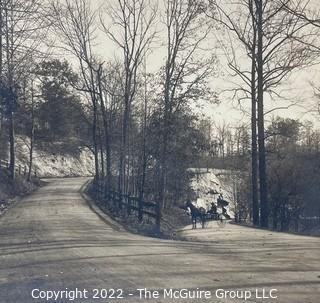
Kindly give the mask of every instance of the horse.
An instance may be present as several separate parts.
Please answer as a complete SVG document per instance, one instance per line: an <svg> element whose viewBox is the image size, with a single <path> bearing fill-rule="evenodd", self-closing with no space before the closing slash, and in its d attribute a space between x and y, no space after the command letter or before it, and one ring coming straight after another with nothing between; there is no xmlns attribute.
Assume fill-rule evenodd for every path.
<svg viewBox="0 0 320 303"><path fill-rule="evenodd" d="M187 201L186 206L186 207L190 209L191 213L192 223L192 228L195 229L197 228L196 224L197 222L197 218L199 218L201 222L203 228L205 227L205 223L206 211L203 207L198 208L193 205L191 201Z"/></svg>

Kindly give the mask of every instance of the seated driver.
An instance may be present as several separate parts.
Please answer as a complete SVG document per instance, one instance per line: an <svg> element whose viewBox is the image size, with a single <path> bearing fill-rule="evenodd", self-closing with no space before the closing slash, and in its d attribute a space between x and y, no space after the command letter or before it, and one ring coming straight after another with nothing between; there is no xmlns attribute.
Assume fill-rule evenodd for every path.
<svg viewBox="0 0 320 303"><path fill-rule="evenodd" d="M211 206L210 212L213 213L217 213L217 207L215 203L213 202L212 201Z"/></svg>

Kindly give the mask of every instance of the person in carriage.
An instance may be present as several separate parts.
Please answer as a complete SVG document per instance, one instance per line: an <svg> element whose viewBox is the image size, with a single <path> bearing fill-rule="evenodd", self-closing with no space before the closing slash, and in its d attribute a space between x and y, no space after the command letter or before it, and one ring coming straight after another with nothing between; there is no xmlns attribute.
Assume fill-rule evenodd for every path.
<svg viewBox="0 0 320 303"><path fill-rule="evenodd" d="M229 205L229 201L228 203L227 201L223 199L223 197L222 193L221 193L218 198L217 201L218 207L220 207L222 211L222 215L227 219L230 219L230 216L228 215L226 207Z"/></svg>
<svg viewBox="0 0 320 303"><path fill-rule="evenodd" d="M218 215L217 206L215 202L213 202L215 201L211 202L211 207L209 211L208 212L208 213L210 217L208 218L215 219L219 216Z"/></svg>

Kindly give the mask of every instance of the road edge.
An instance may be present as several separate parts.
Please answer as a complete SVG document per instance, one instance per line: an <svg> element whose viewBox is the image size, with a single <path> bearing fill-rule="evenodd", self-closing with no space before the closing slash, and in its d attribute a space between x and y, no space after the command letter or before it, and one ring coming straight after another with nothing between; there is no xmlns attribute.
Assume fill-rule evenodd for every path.
<svg viewBox="0 0 320 303"><path fill-rule="evenodd" d="M126 231L123 226L111 218L99 208L93 200L93 199L89 197L86 193L86 191L91 181L91 179L89 179L82 185L79 191L81 196L86 202L90 209L103 221L116 231L120 232L124 232Z"/></svg>
<svg viewBox="0 0 320 303"><path fill-rule="evenodd" d="M22 203L24 199L28 198L30 196L36 192L42 187L46 185L42 183L46 183L46 182L39 179L40 181L39 185L37 186L33 189L24 193L21 193L10 198L9 199L10 202L7 202L6 208L4 211L0 212L0 219L4 217L12 208L16 207Z"/></svg>

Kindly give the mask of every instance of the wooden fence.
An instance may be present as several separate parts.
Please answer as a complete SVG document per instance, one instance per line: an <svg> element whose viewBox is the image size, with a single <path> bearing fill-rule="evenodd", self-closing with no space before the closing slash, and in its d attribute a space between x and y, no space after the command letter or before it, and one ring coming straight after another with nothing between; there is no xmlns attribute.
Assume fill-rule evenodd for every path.
<svg viewBox="0 0 320 303"><path fill-rule="evenodd" d="M320 213L319 216L309 217L300 216L298 222L298 226L299 227L295 228L301 231L306 231L311 230L316 227L319 227L320 225Z"/></svg>
<svg viewBox="0 0 320 303"><path fill-rule="evenodd" d="M93 184L95 193L98 199L104 203L114 206L116 209L120 210L122 214L126 214L128 216L135 215L140 223L143 219L145 215L146 216L155 220L155 224L160 228L160 219L161 215L158 203L144 201L140 198L131 196L127 194L123 194L116 191L108 191L104 190L102 186L95 183Z"/></svg>
<svg viewBox="0 0 320 303"><path fill-rule="evenodd" d="M16 165L15 167L15 171L18 175L23 176L21 175L26 176L28 173L28 166L26 165ZM10 163L6 160L0 160L0 169L9 169L10 165ZM35 168L33 171L33 174L36 178L37 176L37 172Z"/></svg>

